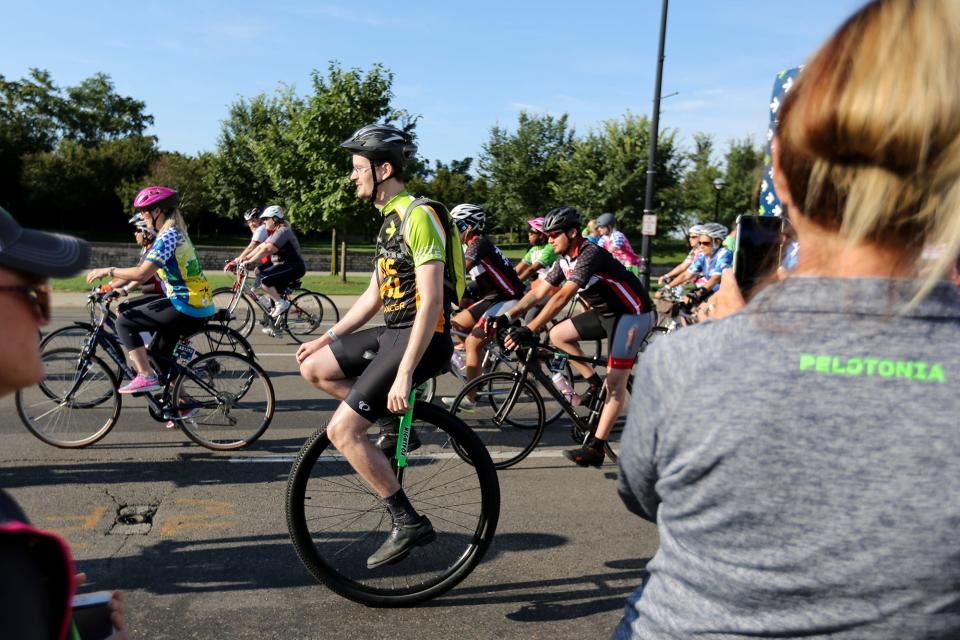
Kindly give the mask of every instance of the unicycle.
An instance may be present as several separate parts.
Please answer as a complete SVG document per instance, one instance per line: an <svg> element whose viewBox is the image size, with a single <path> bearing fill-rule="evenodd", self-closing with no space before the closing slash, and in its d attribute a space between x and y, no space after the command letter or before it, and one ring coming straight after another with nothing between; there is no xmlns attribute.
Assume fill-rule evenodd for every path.
<svg viewBox="0 0 960 640"><path fill-rule="evenodd" d="M414 507L432 521L437 538L425 546L415 548L399 562L368 570L366 560L384 542L393 525L387 506L333 446L322 427L304 444L290 472L286 496L287 521L291 539L302 562L316 579L343 597L370 606L406 606L427 600L448 591L467 576L480 561L493 539L499 515L499 485L493 462L478 437L460 420L436 405L415 401L416 390L409 397L410 410L401 418L397 449L390 457L391 467ZM408 451L412 429L421 443L414 451ZM463 452L470 462L466 462L457 451Z"/></svg>

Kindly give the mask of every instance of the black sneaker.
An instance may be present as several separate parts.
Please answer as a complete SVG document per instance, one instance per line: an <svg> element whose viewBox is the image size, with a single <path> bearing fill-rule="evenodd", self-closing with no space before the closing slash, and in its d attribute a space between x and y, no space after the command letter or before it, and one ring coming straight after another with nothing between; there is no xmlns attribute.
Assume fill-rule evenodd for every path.
<svg viewBox="0 0 960 640"><path fill-rule="evenodd" d="M414 546L420 546L428 544L436 538L436 534L429 519L425 516L421 516L419 520L413 523L395 523L387 539L367 560L367 569L373 569L381 566L398 562L404 558Z"/></svg>
<svg viewBox="0 0 960 640"><path fill-rule="evenodd" d="M588 444L576 449L564 450L563 455L570 460L579 466L584 467L590 466L599 467L604 463L605 455L603 448L595 446L591 444Z"/></svg>
<svg viewBox="0 0 960 640"><path fill-rule="evenodd" d="M399 418L389 417L382 418L376 422L380 428L380 436L374 441L374 445L377 447L389 458L395 455L397 445L399 430ZM408 453L417 449L422 445L416 430L410 427L410 437L408 443Z"/></svg>

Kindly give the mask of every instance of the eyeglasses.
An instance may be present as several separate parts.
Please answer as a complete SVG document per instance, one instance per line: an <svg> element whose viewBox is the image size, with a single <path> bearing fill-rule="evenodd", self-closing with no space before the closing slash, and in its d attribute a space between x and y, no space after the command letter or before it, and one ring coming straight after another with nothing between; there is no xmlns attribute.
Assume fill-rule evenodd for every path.
<svg viewBox="0 0 960 640"><path fill-rule="evenodd" d="M361 167L353 166L350 174L351 176L355 174L359 175L371 171L370 167Z"/></svg>
<svg viewBox="0 0 960 640"><path fill-rule="evenodd" d="M48 322L50 318L50 288L48 282L43 282L24 285L14 285L0 286L0 292L5 292L16 293L27 299L33 306L38 317L44 324Z"/></svg>

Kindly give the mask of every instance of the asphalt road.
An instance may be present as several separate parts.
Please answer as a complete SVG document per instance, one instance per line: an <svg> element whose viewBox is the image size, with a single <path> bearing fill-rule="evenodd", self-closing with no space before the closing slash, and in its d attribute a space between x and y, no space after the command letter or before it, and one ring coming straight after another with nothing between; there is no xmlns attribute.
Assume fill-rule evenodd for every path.
<svg viewBox="0 0 960 640"><path fill-rule="evenodd" d="M132 638L598 638L607 637L619 620L626 596L639 585L646 561L658 547L655 528L626 512L615 493L616 466L608 463L601 469L579 469L560 456L561 445L544 447L517 467L499 472L502 500L500 523L492 547L478 568L451 592L426 604L406 609L372 609L345 600L314 581L298 559L289 540L285 520L284 493L293 455L336 405L303 382L296 371L293 342L258 335L252 339L261 364L270 372L279 404L268 432L247 451L224 453L208 451L150 419L142 401L125 402L119 422L102 442L82 450L59 450L39 442L21 426L12 398L0 399L0 485L11 492L37 525L59 532L71 545L79 568L91 577L85 590L124 589ZM132 529L115 526L121 509L140 506L153 511L151 524ZM81 308L59 308L55 326L84 316ZM442 384L452 389L452 378Z"/></svg>

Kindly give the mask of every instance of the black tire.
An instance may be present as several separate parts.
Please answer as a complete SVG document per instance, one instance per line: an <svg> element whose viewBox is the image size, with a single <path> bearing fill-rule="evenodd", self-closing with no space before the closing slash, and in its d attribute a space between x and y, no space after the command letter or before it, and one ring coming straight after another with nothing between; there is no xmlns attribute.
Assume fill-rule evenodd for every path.
<svg viewBox="0 0 960 640"><path fill-rule="evenodd" d="M85 342L93 332L93 325L85 322L74 322L73 324L53 331L44 337L40 344L41 353L57 349L71 349L81 351ZM115 379L119 380L123 378L124 372L118 364L115 368ZM106 339L115 338L113 334L105 333ZM122 348L117 340L117 351L122 353Z"/></svg>
<svg viewBox="0 0 960 640"><path fill-rule="evenodd" d="M296 296L290 301L290 307L283 313L281 325L296 342L302 343L320 336L326 328L332 327L336 320L325 318L325 305L322 295L307 291Z"/></svg>
<svg viewBox="0 0 960 640"><path fill-rule="evenodd" d="M191 440L204 447L215 450L233 450L245 447L257 440L269 427L275 408L274 390L266 372L253 360L233 352L213 352L198 357L184 367L192 373L181 372L174 384L170 402L171 412L180 427Z"/></svg>
<svg viewBox="0 0 960 640"><path fill-rule="evenodd" d="M463 422L433 404L415 403L413 424L422 445L408 454L408 466L395 472L415 508L431 519L437 538L422 549L415 549L400 562L371 570L366 568L366 559L383 542L391 527L391 517L384 503L331 445L323 428L313 435L302 448L290 474L286 493L287 521L292 542L302 562L316 579L345 598L371 606L407 606L438 596L464 579L482 559L495 533L500 510L500 493L495 468L481 442ZM469 466L454 450L454 445L467 453L477 464Z"/></svg>
<svg viewBox="0 0 960 640"><path fill-rule="evenodd" d="M513 466L529 455L541 438L545 424L543 399L533 384L526 379L517 384L516 373L498 372L481 376L467 384L454 400L451 411L476 433L488 451L497 469L503 469ZM468 409L464 407L464 401L475 391L476 395L474 406Z"/></svg>
<svg viewBox="0 0 960 640"><path fill-rule="evenodd" d="M92 356L84 363L80 363L80 351L68 348L61 348L43 352L42 357L45 374L40 384L18 390L16 394L16 407L21 420L31 433L45 443L62 448L80 448L93 444L105 436L117 422L121 408L121 398L117 390L118 383L110 368L98 356ZM66 396L72 389L73 393L67 401Z"/></svg>
<svg viewBox="0 0 960 640"><path fill-rule="evenodd" d="M241 294L231 318L226 324L237 331L245 338L251 334L256 323L257 317L257 309L246 295ZM214 290L212 295L215 307L219 310L228 308L234 297L234 289L229 287L222 287Z"/></svg>
<svg viewBox="0 0 960 640"><path fill-rule="evenodd" d="M240 354L255 361L256 355L251 345L241 333L232 327L210 322L200 329L183 338L183 342L196 350L196 356L217 351L226 351Z"/></svg>

